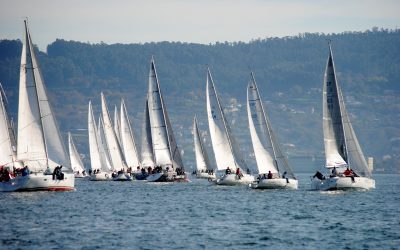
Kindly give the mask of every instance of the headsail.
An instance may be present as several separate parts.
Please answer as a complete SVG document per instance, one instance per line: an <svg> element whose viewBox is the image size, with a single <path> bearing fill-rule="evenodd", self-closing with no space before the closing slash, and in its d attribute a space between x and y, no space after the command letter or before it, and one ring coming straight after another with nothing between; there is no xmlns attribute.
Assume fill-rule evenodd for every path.
<svg viewBox="0 0 400 250"><path fill-rule="evenodd" d="M210 133L212 143L217 165L217 170L223 170L227 168L227 167L234 168L238 167L242 169L246 169L247 167L237 148L230 131L230 128L226 120L225 115L221 106L219 98L212 79L210 70L208 68L207 75L206 87L207 103L207 110Z"/></svg>

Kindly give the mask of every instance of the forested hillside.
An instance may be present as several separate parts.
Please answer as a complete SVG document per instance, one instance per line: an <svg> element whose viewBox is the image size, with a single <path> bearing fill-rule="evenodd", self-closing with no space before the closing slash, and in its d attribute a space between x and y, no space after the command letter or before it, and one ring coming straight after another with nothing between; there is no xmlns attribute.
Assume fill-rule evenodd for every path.
<svg viewBox="0 0 400 250"><path fill-rule="evenodd" d="M179 145L184 151L184 161L188 169L194 163L193 144L191 130L193 115L197 115L202 130L207 131L205 92L206 68L210 67L217 89L220 93L233 128L250 165L254 165L245 106L246 86L250 76L250 69L254 72L274 128L295 170L301 171L302 159L316 159L307 165L320 164L323 153L321 91L324 69L328 53L327 40L331 40L336 68L353 124L366 156L374 157L376 170L400 171L400 30L393 31L373 29L365 32L349 32L338 34L302 34L294 37L260 39L245 43L219 43L207 45L173 42L134 44L92 44L73 41L58 40L47 46L47 52L39 52L39 61L44 79L63 134L70 130L75 136L78 148L88 161L87 134L87 103L92 99L97 116L100 108L100 91L104 92L110 105L118 105L121 97L125 99L138 142L143 113L150 59L154 55L162 91ZM7 93L12 114L16 120L20 55L22 45L20 41L0 40L0 80ZM210 141L206 134L208 146Z"/></svg>

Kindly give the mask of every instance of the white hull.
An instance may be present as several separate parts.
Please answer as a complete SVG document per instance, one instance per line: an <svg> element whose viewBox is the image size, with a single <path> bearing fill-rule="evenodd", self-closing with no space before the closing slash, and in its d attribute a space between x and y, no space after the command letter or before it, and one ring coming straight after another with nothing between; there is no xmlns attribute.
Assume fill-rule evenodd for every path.
<svg viewBox="0 0 400 250"><path fill-rule="evenodd" d="M0 191L6 191L4 192L14 191L67 191L74 190L74 180L75 182L74 174L70 173L64 173L64 179L62 180L52 179L52 175L45 175L42 173L33 173L26 176L20 176L9 181L4 183L5 182L0 183Z"/></svg>
<svg viewBox="0 0 400 250"><path fill-rule="evenodd" d="M246 185L250 184L255 181L255 180L254 176L247 174L242 174L244 175L240 178L235 174L230 174L222 176L222 177L215 180L215 184L220 185L230 185L228 186L237 185Z"/></svg>
<svg viewBox="0 0 400 250"><path fill-rule="evenodd" d="M109 173L101 172L100 173L92 174L90 177L90 181L107 181L111 179L111 177Z"/></svg>
<svg viewBox="0 0 400 250"><path fill-rule="evenodd" d="M75 173L74 176L75 174L75 178L84 178L87 176L81 173Z"/></svg>
<svg viewBox="0 0 400 250"><path fill-rule="evenodd" d="M298 180L292 179L285 179L281 178L279 179L263 179L257 182L254 182L249 185L251 188L256 189L298 189Z"/></svg>
<svg viewBox="0 0 400 250"><path fill-rule="evenodd" d="M122 174L118 174L115 178L112 179L115 181L132 181L132 177L128 174L124 173L120 173Z"/></svg>
<svg viewBox="0 0 400 250"><path fill-rule="evenodd" d="M216 180L216 175L215 173L211 174L203 172L199 173L196 173L196 178L201 179L210 179L210 178L214 180L215 178Z"/></svg>
<svg viewBox="0 0 400 250"><path fill-rule="evenodd" d="M328 191L329 190L360 190L364 189L365 190L374 189L375 187L375 180L369 178L363 177L354 177L354 181L349 177L330 177L332 178L327 178L324 180L320 180L316 178L312 179L311 184L311 189L314 190Z"/></svg>

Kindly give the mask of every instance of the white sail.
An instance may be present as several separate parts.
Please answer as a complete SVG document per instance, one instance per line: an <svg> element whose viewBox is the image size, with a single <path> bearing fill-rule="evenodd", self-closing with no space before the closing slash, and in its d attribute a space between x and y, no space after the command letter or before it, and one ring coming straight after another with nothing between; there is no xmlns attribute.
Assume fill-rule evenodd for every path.
<svg viewBox="0 0 400 250"><path fill-rule="evenodd" d="M154 59L152 57L149 75L148 103L149 115L151 127L151 131L152 143L155 160L157 165L164 166L174 165L175 169L179 168L183 169L183 165L180 152L175 139L172 128L161 92L157 76Z"/></svg>
<svg viewBox="0 0 400 250"><path fill-rule="evenodd" d="M92 170L99 169L103 169L103 164L101 160L99 146L99 141L98 130L95 122L94 119L93 111L91 101L89 101L88 116L88 132L89 144L89 148L91 167Z"/></svg>
<svg viewBox="0 0 400 250"><path fill-rule="evenodd" d="M17 155L18 159L23 160L25 164L30 166L33 171L44 171L48 165L52 168L58 165L63 165L66 169L70 169L68 157L57 126L55 117L50 105L35 54L34 49L28 29L27 25L25 20L25 35L21 59L21 63L19 97L18 124L18 142Z"/></svg>
<svg viewBox="0 0 400 250"><path fill-rule="evenodd" d="M254 152L257 164L258 172L260 174L268 173L270 170L272 174L273 173L278 173L278 170L275 165L275 157L273 147L270 139L270 135L268 126L267 122L256 84L253 77L248 86L247 91L247 109L249 124L251 138Z"/></svg>
<svg viewBox="0 0 400 250"><path fill-rule="evenodd" d="M134 136L129 119L124 100L122 98L121 103L121 120L120 124L121 140L122 148L125 156L126 162L129 167L133 167L136 169L137 166L140 166L140 162L134 138Z"/></svg>
<svg viewBox="0 0 400 250"><path fill-rule="evenodd" d="M144 117L141 132L142 136L141 141L141 154L142 166L146 167L150 166L151 167L155 166L152 143L151 132L151 127L150 122L148 105L148 101L146 100L144 112Z"/></svg>
<svg viewBox="0 0 400 250"><path fill-rule="evenodd" d="M232 169L236 168L240 168L242 170L247 168L242 158L241 158L233 140L233 136L231 135L229 126L227 123L220 101L219 97L215 88L214 83L212 79L210 70L208 68L206 85L207 105L207 110L210 134L211 139L216 160L218 170L223 170L229 167Z"/></svg>
<svg viewBox="0 0 400 250"><path fill-rule="evenodd" d="M97 135L99 139L99 146L100 158L102 162L103 167L103 171L111 171L113 168L111 162L111 158L107 142L105 134L104 125L101 114L99 117L97 129Z"/></svg>
<svg viewBox="0 0 400 250"><path fill-rule="evenodd" d="M74 172L78 172L79 171L81 173L85 170L84 167L83 163L77 150L73 140L72 136L70 132L68 132L69 151L70 159L71 163L71 167Z"/></svg>
<svg viewBox="0 0 400 250"><path fill-rule="evenodd" d="M121 147L122 147L121 134L121 125L120 121L121 121L117 106L115 104L114 109L114 130L118 141Z"/></svg>
<svg viewBox="0 0 400 250"><path fill-rule="evenodd" d="M112 168L113 170L117 170L125 169L125 171L127 167L122 152L121 148L119 143L109 115L107 104L103 93L101 93L102 112L102 116L104 124L104 130L110 156Z"/></svg>
<svg viewBox="0 0 400 250"><path fill-rule="evenodd" d="M152 140L153 150L157 166L158 165L163 166L168 165L172 165L172 161L169 148L168 142L168 138L165 120L160 96L160 92L159 85L156 73L155 65L153 59L152 59L150 68L148 84L148 101L151 129Z"/></svg>
<svg viewBox="0 0 400 250"><path fill-rule="evenodd" d="M198 171L212 170L213 169L211 165L209 160L208 155L202 142L201 136L198 129L197 120L195 116L193 123L193 127L194 145L195 150L196 166L197 171Z"/></svg>
<svg viewBox="0 0 400 250"><path fill-rule="evenodd" d="M6 105L7 101L5 94L0 83L0 166L8 166L10 167L14 166L18 168L22 167L22 164L20 162L16 162L16 142L14 133L8 114Z"/></svg>
<svg viewBox="0 0 400 250"><path fill-rule="evenodd" d="M359 175L371 178L371 173L353 128L347 111L345 105L342 91L336 78L335 70L331 47L330 48L329 55L325 72L323 91L323 124L325 148L326 160L326 166L328 167L346 165L350 166Z"/></svg>
<svg viewBox="0 0 400 250"><path fill-rule="evenodd" d="M339 87L336 78L334 64L331 51L330 51L324 76L323 95L323 127L324 139L326 162L326 166L329 167L342 166L347 165L347 156L345 146L344 130L343 129L341 105L339 99Z"/></svg>
<svg viewBox="0 0 400 250"><path fill-rule="evenodd" d="M263 174L269 171L274 174L286 172L286 176L294 178L295 177L292 170L289 165L286 158L283 154L279 144L274 134L266 111L263 105L253 73L251 73L251 80L249 83L247 90L247 108L250 132L257 165L259 174Z"/></svg>

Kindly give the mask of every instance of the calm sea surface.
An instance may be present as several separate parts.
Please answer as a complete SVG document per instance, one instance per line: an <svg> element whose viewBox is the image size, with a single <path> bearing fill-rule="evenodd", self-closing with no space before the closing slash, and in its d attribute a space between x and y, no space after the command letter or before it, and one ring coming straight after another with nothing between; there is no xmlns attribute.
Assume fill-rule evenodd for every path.
<svg viewBox="0 0 400 250"><path fill-rule="evenodd" d="M244 186L228 187L210 185L207 180L194 180L190 183L158 184L135 181L127 183L111 182L92 182L85 180L76 180L76 191L60 192L0 193L0 249L170 249L360 249L400 249L400 175L375 175L377 189L365 192L325 192L309 191L310 181L308 173L299 176L299 191L267 191L253 190Z"/></svg>

